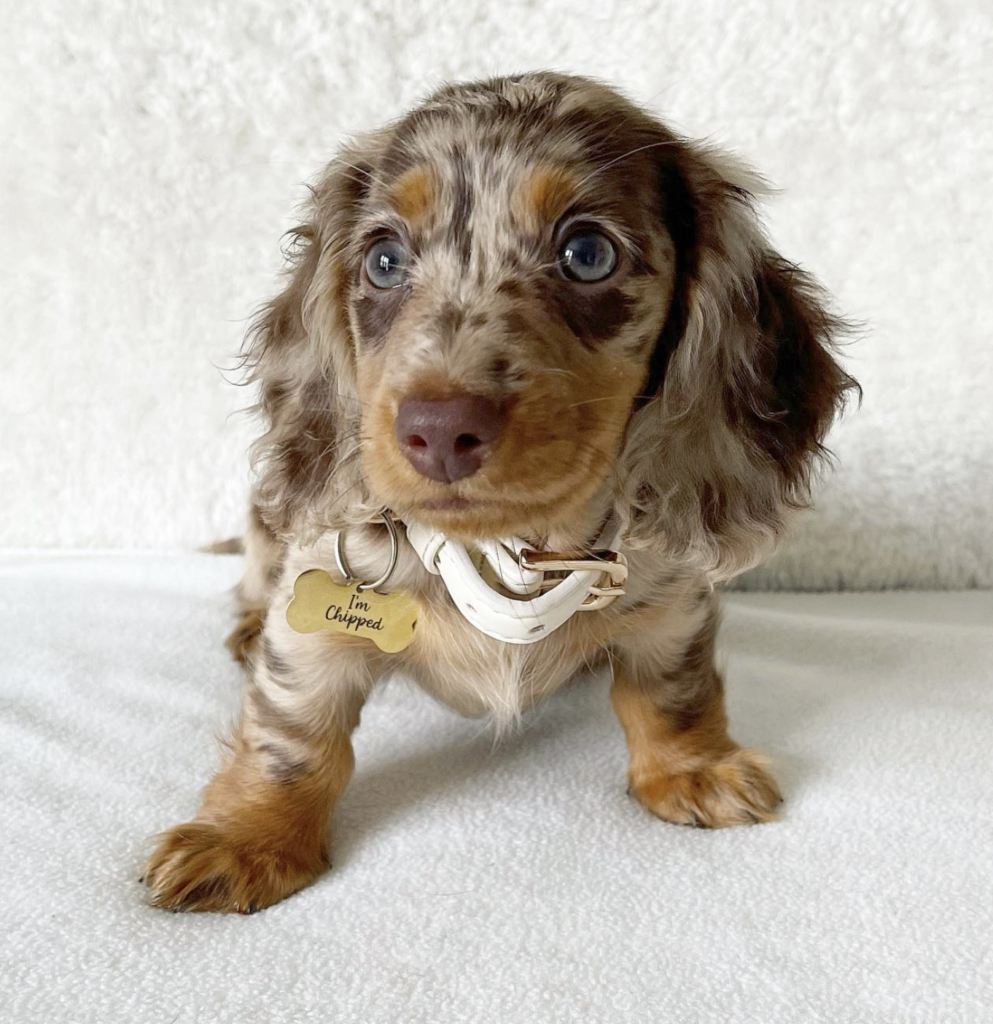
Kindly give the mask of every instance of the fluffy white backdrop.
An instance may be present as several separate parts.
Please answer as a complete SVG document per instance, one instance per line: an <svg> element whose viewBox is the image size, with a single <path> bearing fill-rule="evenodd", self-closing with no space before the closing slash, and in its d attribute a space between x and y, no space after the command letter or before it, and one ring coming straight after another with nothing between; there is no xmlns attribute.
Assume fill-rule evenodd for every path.
<svg viewBox="0 0 993 1024"><path fill-rule="evenodd" d="M785 191L768 206L768 225L784 253L815 271L836 294L841 308L870 328L846 359L866 389L865 405L832 435L841 468L819 491L819 508L776 561L751 579L753 586L837 587L990 585L993 581L993 361L990 344L993 208L990 201L993 11L988 3L837 0L830 4L626 1L514 3L242 0L123 3L54 0L18 9L4 4L2 103L3 318L0 327L0 544L16 547L187 548L238 531L247 487L244 450L254 428L235 412L249 397L223 380L253 305L273 291L280 233L291 224L304 182L331 156L341 136L393 117L441 80L551 66L612 80L691 135L708 136L737 150Z"/></svg>

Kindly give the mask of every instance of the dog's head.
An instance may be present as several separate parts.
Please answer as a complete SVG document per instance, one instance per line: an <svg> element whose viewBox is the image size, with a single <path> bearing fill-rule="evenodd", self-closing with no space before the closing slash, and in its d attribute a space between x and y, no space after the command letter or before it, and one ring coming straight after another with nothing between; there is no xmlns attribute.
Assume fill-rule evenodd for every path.
<svg viewBox="0 0 993 1024"><path fill-rule="evenodd" d="M671 557L692 561L719 579L751 566L770 548L789 509L805 504L810 467L846 390L855 385L829 354L838 327L812 280L769 248L751 208L757 180L727 158L684 140L615 92L588 79L534 74L442 89L401 121L350 146L315 188L308 223L298 230L289 286L260 316L250 349L269 422L260 495L264 515L280 533L299 533L307 523L338 523L383 506L457 536L543 535L583 522L613 503L623 515L630 544L655 544Z"/></svg>

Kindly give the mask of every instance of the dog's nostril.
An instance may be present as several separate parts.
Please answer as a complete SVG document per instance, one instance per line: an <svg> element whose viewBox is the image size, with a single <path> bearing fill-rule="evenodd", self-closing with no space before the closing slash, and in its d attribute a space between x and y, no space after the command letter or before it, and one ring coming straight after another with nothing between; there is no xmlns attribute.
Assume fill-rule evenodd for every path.
<svg viewBox="0 0 993 1024"><path fill-rule="evenodd" d="M480 395L464 394L448 398L430 399L413 395L403 398L397 410L394 427L395 436L403 455L418 472L430 479L449 484L469 476L480 469L489 449L499 438L507 417L506 412L501 403Z"/></svg>
<svg viewBox="0 0 993 1024"><path fill-rule="evenodd" d="M464 433L456 437L455 446L457 452L463 452L470 451L483 443L480 438L472 434Z"/></svg>

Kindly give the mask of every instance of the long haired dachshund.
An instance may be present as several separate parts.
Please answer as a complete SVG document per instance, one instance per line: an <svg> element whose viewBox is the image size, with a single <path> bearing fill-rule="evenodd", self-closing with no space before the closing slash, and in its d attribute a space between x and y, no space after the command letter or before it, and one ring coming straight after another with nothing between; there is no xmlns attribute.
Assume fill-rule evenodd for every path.
<svg viewBox="0 0 993 1024"><path fill-rule="evenodd" d="M247 342L246 357L267 429L254 452L260 469L247 535L241 622L230 643L249 671L240 724L194 819L159 836L145 874L152 904L172 909L252 912L310 883L327 868L329 818L353 771L352 736L368 693L380 678L399 670L458 711L508 725L586 666L610 663L611 699L628 741L630 792L651 812L668 822L714 827L769 820L781 798L763 757L728 736L722 680L713 662L718 613L715 587L768 557L795 512L805 506L825 433L854 383L831 354L843 326L814 280L771 248L754 214L761 181L728 156L680 137L610 88L585 78L536 73L444 87L403 118L348 145L315 185L304 223L296 229L284 290L261 311ZM532 643L505 642L469 621L446 582L410 543L415 528L470 551L503 538L522 537L532 551L588 556L610 520L616 524L615 559L627 563L627 580L608 594ZM348 628L300 632L287 618L299 576L323 569L329 586L379 579L396 562L373 599L399 594L415 622L408 645L393 651ZM570 575L563 566L546 580L552 594ZM495 602L519 599L491 578Z"/></svg>

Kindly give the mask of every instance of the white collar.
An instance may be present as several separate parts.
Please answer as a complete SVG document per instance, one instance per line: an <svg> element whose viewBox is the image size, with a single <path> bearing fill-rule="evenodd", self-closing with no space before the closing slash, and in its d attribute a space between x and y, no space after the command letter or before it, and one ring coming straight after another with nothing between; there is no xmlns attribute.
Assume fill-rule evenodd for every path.
<svg viewBox="0 0 993 1024"><path fill-rule="evenodd" d="M593 553L563 553L536 551L520 538L478 541L473 549L415 522L406 522L407 539L429 572L440 576L459 610L480 632L509 644L536 643L567 622L576 612L600 609L624 593L623 586L627 576L626 560L618 550L620 530L616 515L611 513L595 541ZM545 580L546 571L569 571L561 580ZM517 596L502 594L497 586Z"/></svg>

